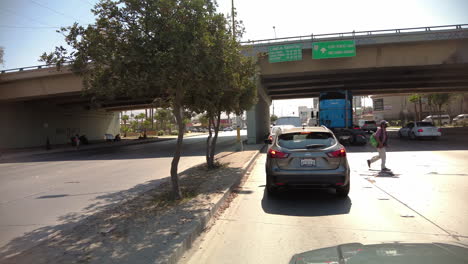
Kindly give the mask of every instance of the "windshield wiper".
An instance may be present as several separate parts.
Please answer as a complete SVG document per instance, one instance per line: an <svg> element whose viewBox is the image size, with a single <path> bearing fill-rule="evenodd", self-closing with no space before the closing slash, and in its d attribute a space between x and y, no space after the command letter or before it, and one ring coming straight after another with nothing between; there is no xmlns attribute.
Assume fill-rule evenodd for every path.
<svg viewBox="0 0 468 264"><path fill-rule="evenodd" d="M319 148L325 147L327 145L321 144L309 144L311 145L306 145L306 149Z"/></svg>

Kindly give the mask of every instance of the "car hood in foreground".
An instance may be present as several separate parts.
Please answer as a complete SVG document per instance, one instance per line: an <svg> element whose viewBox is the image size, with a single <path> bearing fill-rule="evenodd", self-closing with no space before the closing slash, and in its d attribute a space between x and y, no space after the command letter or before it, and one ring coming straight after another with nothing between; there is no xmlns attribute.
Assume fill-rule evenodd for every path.
<svg viewBox="0 0 468 264"><path fill-rule="evenodd" d="M360 263L361 264L372 263L387 264L449 264L455 264L468 263L468 248L460 245L456 245L441 243L401 243L388 243L364 245L360 243L354 243L344 244L336 246L309 251L297 254L292 257L290 264L301 264L312 263L316 264L323 263L350 264Z"/></svg>

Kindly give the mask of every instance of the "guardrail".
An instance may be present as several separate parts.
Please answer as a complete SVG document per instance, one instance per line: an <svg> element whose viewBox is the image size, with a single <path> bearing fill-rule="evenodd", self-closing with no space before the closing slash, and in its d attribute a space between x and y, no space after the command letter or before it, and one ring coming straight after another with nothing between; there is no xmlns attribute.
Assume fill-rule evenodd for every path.
<svg viewBox="0 0 468 264"><path fill-rule="evenodd" d="M241 44L244 45L269 44L278 42L291 41L300 41L321 39L332 38L353 38L361 36L371 36L387 34L396 34L422 32L426 32L446 30L459 30L468 29L468 24L458 24L456 25L433 26L427 27L401 28L395 29L378 30L362 31L358 31L335 33L315 34L298 36L277 38L254 40L242 41Z"/></svg>
<svg viewBox="0 0 468 264"><path fill-rule="evenodd" d="M20 72L26 70L32 70L36 69L49 68L56 67L56 64L46 64L42 65L30 66L25 67L17 68L2 70L1 69L0 74L2 74L12 72ZM64 65L68 65L69 63L70 62L65 62L61 64Z"/></svg>
<svg viewBox="0 0 468 264"><path fill-rule="evenodd" d="M321 39L330 38L353 38L361 36L372 36L388 34L396 34L422 32L426 32L448 30L459 30L468 29L468 24L459 24L455 25L434 26L426 27L403 28L395 29L378 30L364 31L357 31L336 33L316 34L298 36L277 38L257 40L242 41L241 44L245 45L264 44L269 44L278 42L289 41L293 41L295 40L300 41ZM11 69L1 70L0 73L19 72L26 70L40 69L45 68L55 67L55 64L41 65L24 67ZM70 63L68 62L63 64L66 65Z"/></svg>

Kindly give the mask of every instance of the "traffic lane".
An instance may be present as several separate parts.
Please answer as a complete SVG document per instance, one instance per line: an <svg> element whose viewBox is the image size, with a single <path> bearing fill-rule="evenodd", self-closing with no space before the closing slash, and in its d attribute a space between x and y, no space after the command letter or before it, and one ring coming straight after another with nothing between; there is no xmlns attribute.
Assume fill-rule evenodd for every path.
<svg viewBox="0 0 468 264"><path fill-rule="evenodd" d="M287 263L295 253L351 242L370 243L389 241L453 241L452 237L435 225L418 215L413 214L411 210L355 173L351 175L351 191L348 199L337 198L332 190L291 192L277 198L271 198L265 194L265 155L261 155L248 179L228 208L220 215L211 228L198 239L192 250L185 255L180 263Z"/></svg>
<svg viewBox="0 0 468 264"><path fill-rule="evenodd" d="M407 205L417 213L422 215L454 236L468 237L468 226L466 222L468 215L468 206L463 206L463 201L468 200L468 163L468 151L430 151L408 152L396 152L388 151L387 156L387 166L393 170L395 177L385 177L389 175L379 173L379 161L374 165L372 170L368 170L364 160L371 158L372 153L353 153L349 155L351 169L364 178L376 184L376 186Z"/></svg>
<svg viewBox="0 0 468 264"><path fill-rule="evenodd" d="M94 150L90 159L90 152L77 152L70 155L74 158L67 158L60 161L44 161L38 162L2 164L0 182L0 246L4 246L14 238L19 237L28 232L27 238L36 242L40 239L47 236L50 232L66 228L72 223L78 221L87 215L129 198L143 191L158 185L161 180L169 176L170 164L172 157L154 157L148 152L157 151L172 152L175 141L168 141L145 145L125 146L120 151ZM185 149L192 156L183 156L179 164L179 172L204 162L204 143L207 137L200 137L186 141ZM234 149L235 139L227 134L219 139L218 150ZM27 246L29 245L27 240L17 239ZM146 158L141 158L141 153L149 153Z"/></svg>
<svg viewBox="0 0 468 264"><path fill-rule="evenodd" d="M124 146L119 148L82 151L71 153L67 152L59 154L52 154L50 158L46 155L40 155L36 160L28 162L5 163L0 165L0 204L36 194L65 185L74 186L69 184L75 182L81 177L93 179L98 171L101 182L107 178L113 179L119 176L119 181L110 183L101 188L115 189L113 185L124 183L124 186L128 186L127 181L131 184L137 182L135 178L142 180L147 179L162 178L168 176L170 163L175 145L175 140L130 146ZM182 156L178 169L183 170L203 161L206 148L205 144L206 136L186 140L183 149ZM217 145L219 151L228 148L232 148L235 144L235 138L231 135L227 134L220 137ZM132 172L132 177L126 176L128 172Z"/></svg>
<svg viewBox="0 0 468 264"><path fill-rule="evenodd" d="M0 161L0 168L6 165L10 165L14 163L37 162L57 161L82 160L107 159L109 155L119 154L115 156L111 158L143 158L166 157L172 157L176 142L175 138L163 141L156 142L134 145L120 146L90 149L83 149L74 151L40 154ZM201 136L196 136L184 138L182 152L183 156L199 155L203 150L204 144L208 135L199 135ZM228 141L232 142L236 137L235 132L220 132L218 136L218 142L221 143ZM241 130L241 134L242 138L246 139L246 131ZM148 150L145 152L138 152L134 150Z"/></svg>

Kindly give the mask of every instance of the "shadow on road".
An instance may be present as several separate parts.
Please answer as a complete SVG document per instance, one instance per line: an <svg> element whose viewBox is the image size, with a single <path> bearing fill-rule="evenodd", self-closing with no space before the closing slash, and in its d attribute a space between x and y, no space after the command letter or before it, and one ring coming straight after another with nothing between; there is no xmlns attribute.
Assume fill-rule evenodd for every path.
<svg viewBox="0 0 468 264"><path fill-rule="evenodd" d="M88 150L84 149L73 151L53 153L38 154L23 157L0 160L0 164L27 162L44 162L67 161L106 160L111 160L144 159L155 158L172 157L176 141L174 140L169 140L167 141L155 142L137 145L121 146L93 149ZM194 138L190 137L184 139L184 143L182 151L182 156L196 156L205 155L206 143L206 138ZM232 147L236 145L236 136L222 136L218 138L217 150L220 151L224 149Z"/></svg>
<svg viewBox="0 0 468 264"><path fill-rule="evenodd" d="M265 213L292 216L321 216L347 214L350 211L352 204L350 197L344 198L338 198L332 190L290 190L273 197L269 196L265 189L262 201L262 207Z"/></svg>
<svg viewBox="0 0 468 264"><path fill-rule="evenodd" d="M198 201L182 200L175 211L166 205L172 203L155 197L169 193L170 185L167 177L161 180L149 181L124 191L104 194L96 198L93 204L89 205L83 212L66 214L58 219L62 224L42 227L34 230L12 240L6 245L0 248L0 263L136 263L153 263L160 256L167 256L176 245L182 242L184 232L190 233L188 220L193 219L207 210ZM219 173L195 166L180 173L180 187L187 198L196 195L203 197L211 194L218 193L228 187L242 172L240 168L223 168L223 173ZM170 218L158 218L164 212L175 215Z"/></svg>

